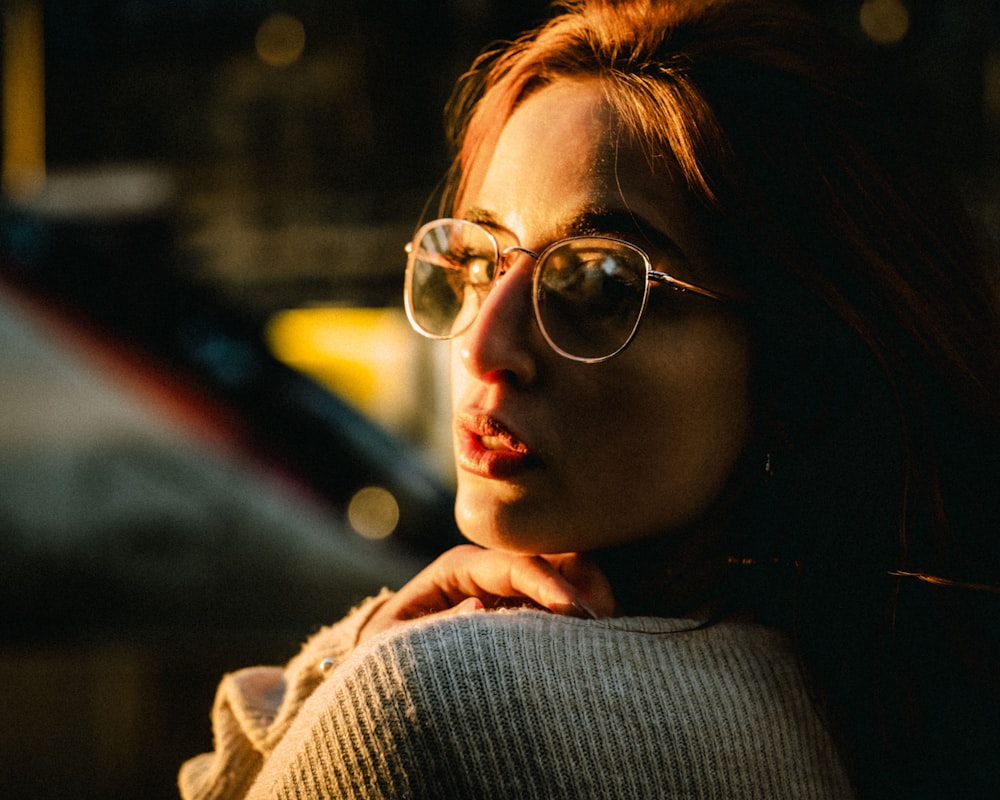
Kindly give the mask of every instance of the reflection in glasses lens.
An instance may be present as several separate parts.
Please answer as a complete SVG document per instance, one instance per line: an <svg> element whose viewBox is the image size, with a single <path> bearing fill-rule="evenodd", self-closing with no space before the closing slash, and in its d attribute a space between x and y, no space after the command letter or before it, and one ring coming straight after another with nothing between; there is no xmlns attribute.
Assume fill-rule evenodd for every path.
<svg viewBox="0 0 1000 800"><path fill-rule="evenodd" d="M459 220L444 220L424 226L410 246L406 293L407 311L411 321L418 331L434 338L449 338L459 334L473 321L482 298L492 283L499 258L496 242L486 230L477 225Z"/></svg>
<svg viewBox="0 0 1000 800"><path fill-rule="evenodd" d="M501 250L493 233L476 223L455 219L441 219L425 224L407 246L408 258L404 295L406 311L413 328L429 338L446 339L460 335L473 323L482 303L502 269L501 261L515 251L537 259L533 275L533 305L538 326L551 348L570 359L591 363L607 360L625 348L634 336L648 299L650 280L665 283L680 291L689 291L720 302L735 302L732 298L652 270L648 256L639 248L623 240L601 236L581 236L562 239L536 254L517 245Z"/></svg>
<svg viewBox="0 0 1000 800"><path fill-rule="evenodd" d="M646 258L641 252L620 241L589 237L565 240L545 251L539 259L535 279L534 297L537 317L547 339L561 353L580 359L601 359L616 353L628 343L639 321L645 302L648 283Z"/></svg>

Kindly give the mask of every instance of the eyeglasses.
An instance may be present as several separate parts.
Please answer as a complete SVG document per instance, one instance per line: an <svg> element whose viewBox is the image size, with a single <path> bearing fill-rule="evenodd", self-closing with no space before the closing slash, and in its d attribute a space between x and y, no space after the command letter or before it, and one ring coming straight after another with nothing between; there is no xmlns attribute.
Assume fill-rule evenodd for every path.
<svg viewBox="0 0 1000 800"><path fill-rule="evenodd" d="M521 252L535 259L532 288L534 312L539 329L552 349L568 359L594 364L612 358L628 345L636 333L648 299L650 282L666 283L678 291L692 292L722 303L731 299L652 269L649 257L640 248L623 240L601 236L576 236L560 240L537 253L516 245L502 248L493 234L481 225L460 219L437 219L422 226L405 248L408 255L404 292L405 311L415 331L431 339L451 339L470 328L495 281L504 273L510 255Z"/></svg>

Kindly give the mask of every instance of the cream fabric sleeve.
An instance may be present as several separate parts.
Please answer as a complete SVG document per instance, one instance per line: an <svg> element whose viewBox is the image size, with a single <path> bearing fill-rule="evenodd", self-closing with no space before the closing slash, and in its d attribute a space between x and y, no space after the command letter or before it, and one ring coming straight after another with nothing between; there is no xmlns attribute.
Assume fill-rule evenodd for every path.
<svg viewBox="0 0 1000 800"><path fill-rule="evenodd" d="M245 796L269 754L283 737L305 701L321 683L327 666L332 667L344 661L355 647L361 628L392 594L385 588L376 596L365 600L337 624L320 630L308 640L301 650L284 668L267 666L250 667L224 676L218 688L211 715L215 751L194 757L182 765L178 780L181 795L184 800L237 800Z"/></svg>

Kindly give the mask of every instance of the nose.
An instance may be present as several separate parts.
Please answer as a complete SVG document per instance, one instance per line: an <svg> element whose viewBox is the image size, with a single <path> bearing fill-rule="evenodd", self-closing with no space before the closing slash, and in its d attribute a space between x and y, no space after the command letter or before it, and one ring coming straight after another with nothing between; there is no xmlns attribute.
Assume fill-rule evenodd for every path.
<svg viewBox="0 0 1000 800"><path fill-rule="evenodd" d="M534 382L538 372L539 343L544 344L535 322L531 296L534 253L520 248L511 248L505 251L500 275L485 298L472 325L454 341L464 367L472 375L483 380L511 382L522 385Z"/></svg>

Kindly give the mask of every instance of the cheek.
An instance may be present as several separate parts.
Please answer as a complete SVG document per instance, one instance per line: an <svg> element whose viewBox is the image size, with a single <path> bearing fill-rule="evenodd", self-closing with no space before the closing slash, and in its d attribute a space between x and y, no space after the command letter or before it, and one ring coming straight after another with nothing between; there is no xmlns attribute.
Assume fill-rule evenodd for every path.
<svg viewBox="0 0 1000 800"><path fill-rule="evenodd" d="M748 334L741 325L733 323L707 326L689 336L673 338L667 358L661 352L646 374L657 376L649 382L643 401L643 418L650 426L650 450L659 450L662 461L669 462L673 475L694 490L704 483L707 492L724 483L752 435L753 409L751 390L752 353Z"/></svg>
<svg viewBox="0 0 1000 800"><path fill-rule="evenodd" d="M449 372L449 389L452 412L456 408L458 400L461 396L464 388L467 382L467 374L462 364L459 344L457 340L453 340L449 343L450 349Z"/></svg>

